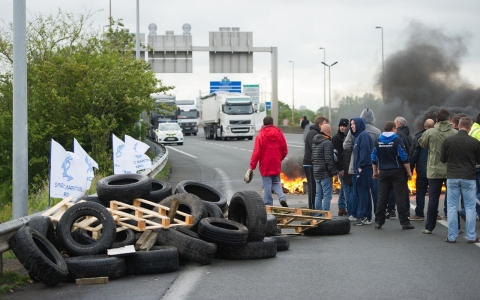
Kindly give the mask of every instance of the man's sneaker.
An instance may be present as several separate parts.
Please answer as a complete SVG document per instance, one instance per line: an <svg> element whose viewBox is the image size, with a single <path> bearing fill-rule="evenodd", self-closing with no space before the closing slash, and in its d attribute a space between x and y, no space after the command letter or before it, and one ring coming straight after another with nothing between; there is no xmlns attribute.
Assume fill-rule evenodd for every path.
<svg viewBox="0 0 480 300"><path fill-rule="evenodd" d="M403 225L402 224L402 229L405 230L412 229L416 228L410 223L408 223Z"/></svg>
<svg viewBox="0 0 480 300"><path fill-rule="evenodd" d="M396 217L396 215L395 211L387 211L387 213L385 215L385 219L388 219Z"/></svg>
<svg viewBox="0 0 480 300"><path fill-rule="evenodd" d="M365 217L361 218L357 218L357 219L354 225L357 226L361 226L367 223L364 223L368 221L369 220ZM368 223L368 224L372 224L370 223L372 222Z"/></svg>
<svg viewBox="0 0 480 300"><path fill-rule="evenodd" d="M347 215L347 211L345 210L339 210L338 212L338 216L346 216Z"/></svg>
<svg viewBox="0 0 480 300"><path fill-rule="evenodd" d="M431 234L432 232L432 231L425 229L423 229L422 232L424 234Z"/></svg>
<svg viewBox="0 0 480 300"><path fill-rule="evenodd" d="M356 218L352 215L351 215L348 217L349 221L355 221L358 219Z"/></svg>
<svg viewBox="0 0 480 300"><path fill-rule="evenodd" d="M282 207L288 207L286 200L279 200L280 203Z"/></svg>
<svg viewBox="0 0 480 300"><path fill-rule="evenodd" d="M364 221L363 224L366 225L370 225L372 223L370 219L369 221L368 219Z"/></svg>
<svg viewBox="0 0 480 300"><path fill-rule="evenodd" d="M438 214L436 220L442 220L443 218L439 215Z"/></svg>
<svg viewBox="0 0 480 300"><path fill-rule="evenodd" d="M418 216L419 215L415 215L409 219L412 221L424 221L424 217Z"/></svg>
<svg viewBox="0 0 480 300"><path fill-rule="evenodd" d="M382 228L382 224L376 223L375 225L375 229L381 229Z"/></svg>

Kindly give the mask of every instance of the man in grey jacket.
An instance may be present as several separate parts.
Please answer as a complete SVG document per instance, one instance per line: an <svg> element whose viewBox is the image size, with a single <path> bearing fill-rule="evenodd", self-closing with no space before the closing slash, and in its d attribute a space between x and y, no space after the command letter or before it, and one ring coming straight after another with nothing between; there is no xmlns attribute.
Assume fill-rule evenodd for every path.
<svg viewBox="0 0 480 300"><path fill-rule="evenodd" d="M377 138L381 135L381 131L373 125L375 120L374 113L371 109L367 108L361 112L360 117L365 119L366 123L365 131L370 135L374 144L379 139ZM343 144L344 150L352 151L352 157L351 159L348 174L355 174L353 166L353 153L354 137L350 129L347 135ZM372 196L373 202L374 211L376 211L376 206L378 198L378 184L377 180L372 178L369 184ZM353 192L350 197L350 203L346 203L348 208L351 204L352 210L347 212L350 214L349 218L352 222L357 220L356 211L357 205L357 201ZM356 189L356 176L352 176L352 190L355 191Z"/></svg>

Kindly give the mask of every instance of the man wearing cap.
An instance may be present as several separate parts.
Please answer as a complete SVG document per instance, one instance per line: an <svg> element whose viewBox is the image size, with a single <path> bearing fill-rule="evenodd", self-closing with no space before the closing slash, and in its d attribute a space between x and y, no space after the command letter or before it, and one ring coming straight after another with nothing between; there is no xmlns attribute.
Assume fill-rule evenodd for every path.
<svg viewBox="0 0 480 300"><path fill-rule="evenodd" d="M344 167L343 152L343 143L345 139L347 131L346 131L349 121L348 119L342 118L339 123L338 131L336 135L332 137L332 141L334 149L336 152L337 161L336 161L335 165L338 172L341 185L338 201L338 216L346 216L348 212L347 211L348 205L347 207L348 200L350 196L350 190L352 183L351 175L348 172L348 165Z"/></svg>
<svg viewBox="0 0 480 300"><path fill-rule="evenodd" d="M254 170L259 162L260 175L261 173L264 193L263 198L265 205L273 205L272 190L278 195L280 204L285 207L287 207L286 197L282 189L280 181L281 165L288 152L288 150L285 138L281 130L273 125L273 118L270 116L266 116L263 120L264 125L260 130L255 140L254 147L250 162L250 170Z"/></svg>

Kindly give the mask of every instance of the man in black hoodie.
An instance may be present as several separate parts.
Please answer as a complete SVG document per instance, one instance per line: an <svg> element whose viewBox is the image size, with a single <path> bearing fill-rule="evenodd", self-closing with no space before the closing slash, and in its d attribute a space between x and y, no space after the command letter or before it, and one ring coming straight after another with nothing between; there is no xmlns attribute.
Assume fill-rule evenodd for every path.
<svg viewBox="0 0 480 300"><path fill-rule="evenodd" d="M309 209L315 209L315 204L316 184L313 173L312 155L312 151L313 141L314 136L321 133L320 127L324 124L328 124L330 122L327 118L320 116L315 118L313 125L310 125L310 129L306 137L305 142L304 156L303 161L303 165L307 181L308 191L308 205Z"/></svg>
<svg viewBox="0 0 480 300"><path fill-rule="evenodd" d="M349 120L345 118L342 118L339 123L339 127L338 131L336 135L332 137L332 141L334 149L337 157L336 168L338 170L341 187L339 194L338 203L338 216L347 216L347 205L350 194L351 183L351 179L346 177L352 177L348 172L348 164L346 171L343 165L343 143L345 139L347 132L347 128Z"/></svg>

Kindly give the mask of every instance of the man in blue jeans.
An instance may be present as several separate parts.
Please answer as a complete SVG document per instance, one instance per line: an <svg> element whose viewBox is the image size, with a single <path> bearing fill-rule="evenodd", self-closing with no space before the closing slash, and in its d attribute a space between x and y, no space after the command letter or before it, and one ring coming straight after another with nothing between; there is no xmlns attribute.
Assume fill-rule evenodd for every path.
<svg viewBox="0 0 480 300"><path fill-rule="evenodd" d="M468 243L480 243L480 238L476 236L475 228L476 222L475 211L476 199L476 174L475 165L480 163L480 142L467 134L472 126L472 120L467 117L462 117L459 123L459 130L457 134L446 138L442 144L440 161L447 164L447 178L448 234L446 242L455 243L458 233L457 217L460 192L464 201L466 220L466 233Z"/></svg>
<svg viewBox="0 0 480 300"><path fill-rule="evenodd" d="M357 220L354 225L358 226L367 225L371 224L372 216L372 200L370 190L370 179L373 175L371 155L373 148L373 141L369 134L365 131L366 123L364 118L353 118L350 122L351 130L354 137L355 137L353 150L354 156L354 160L353 164L355 173L357 178L356 185L356 194L358 203L357 212Z"/></svg>

